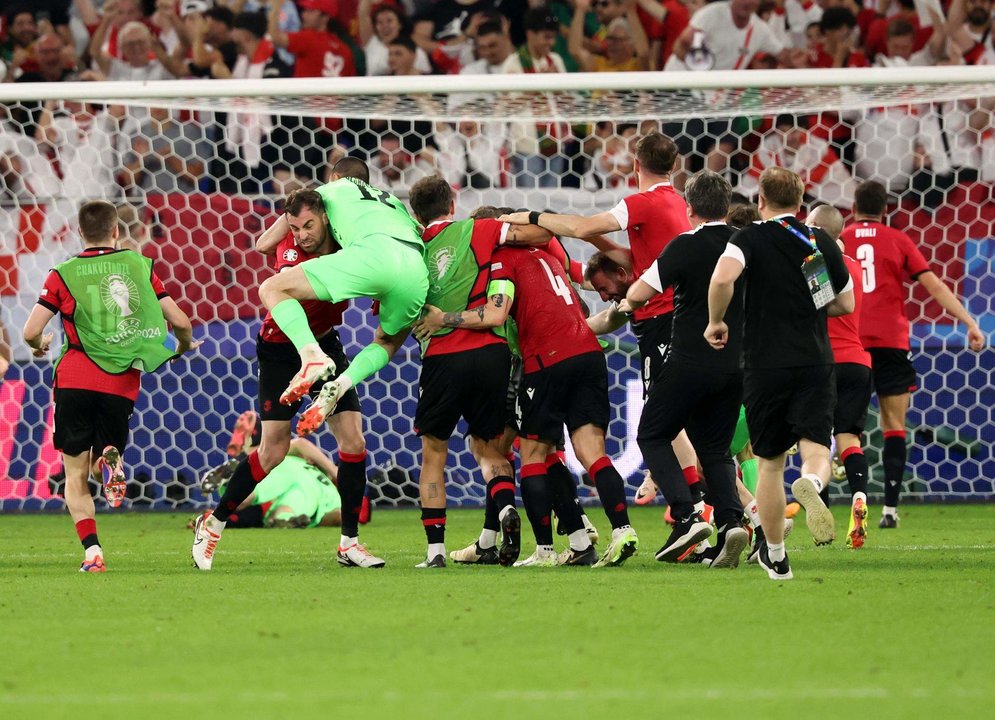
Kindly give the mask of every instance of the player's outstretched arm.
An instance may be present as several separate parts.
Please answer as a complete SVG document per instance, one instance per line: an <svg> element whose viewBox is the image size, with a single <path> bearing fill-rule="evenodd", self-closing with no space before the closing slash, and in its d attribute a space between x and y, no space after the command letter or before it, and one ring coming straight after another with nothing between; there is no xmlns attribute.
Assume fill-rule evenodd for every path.
<svg viewBox="0 0 995 720"><path fill-rule="evenodd" d="M629 315L621 310L618 305L612 304L611 306L587 318L587 324L594 334L601 335L613 332L624 326L630 319Z"/></svg>
<svg viewBox="0 0 995 720"><path fill-rule="evenodd" d="M192 337L192 325L188 316L178 306L171 297L163 297L159 302L165 318L170 324L178 342L176 350L177 354L182 354L200 346L203 341L194 341Z"/></svg>
<svg viewBox="0 0 995 720"><path fill-rule="evenodd" d="M510 224L505 237L504 244L520 246L529 246L542 245L547 243L554 237L550 231L535 225L518 225Z"/></svg>
<svg viewBox="0 0 995 720"><path fill-rule="evenodd" d="M574 237L582 239L586 239L621 230L618 220L609 212L603 212L590 217L575 215L549 213L532 211L527 213L523 211L502 216L498 220L516 225L535 224L550 231L558 237Z"/></svg>
<svg viewBox="0 0 995 720"><path fill-rule="evenodd" d="M490 295L486 305L460 312L444 312L440 309L430 305L426 306L422 317L413 329L418 340L425 340L443 328L460 328L474 330L486 330L503 325L507 319L512 301L511 296L501 293Z"/></svg>
<svg viewBox="0 0 995 720"><path fill-rule="evenodd" d="M281 214L257 239L255 245L255 249L259 252L266 255L273 255L282 239L290 232L290 227L285 214Z"/></svg>
<svg viewBox="0 0 995 720"><path fill-rule="evenodd" d="M918 275L918 280L934 299L950 314L966 325L968 329L968 345L972 351L978 352L986 347L986 339L977 322L968 312L961 302L940 278L930 270Z"/></svg>
<svg viewBox="0 0 995 720"><path fill-rule="evenodd" d="M45 306L39 304L34 306L24 326L22 333L24 341L32 350L34 357L44 357L47 353L54 336L54 333L44 333L44 329L55 313Z"/></svg>
<svg viewBox="0 0 995 720"><path fill-rule="evenodd" d="M290 447L288 454L296 456L301 458L318 469L332 480L337 486L337 473L338 469L335 463L319 448L313 443L303 438L295 438L291 440Z"/></svg>
<svg viewBox="0 0 995 720"><path fill-rule="evenodd" d="M638 279L629 287L624 300L620 305L619 309L623 312L629 312L641 308L652 298L658 294L658 291L642 279Z"/></svg>

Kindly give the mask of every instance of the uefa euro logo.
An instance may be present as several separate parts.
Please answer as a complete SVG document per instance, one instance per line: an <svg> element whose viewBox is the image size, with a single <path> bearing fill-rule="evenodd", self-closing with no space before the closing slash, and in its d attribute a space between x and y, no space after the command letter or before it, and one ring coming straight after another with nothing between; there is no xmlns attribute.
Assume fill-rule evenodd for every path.
<svg viewBox="0 0 995 720"><path fill-rule="evenodd" d="M140 301L138 289L134 282L129 277L118 274L112 274L104 277L100 284L100 296L107 310L112 313L124 318L128 317L136 311Z"/></svg>

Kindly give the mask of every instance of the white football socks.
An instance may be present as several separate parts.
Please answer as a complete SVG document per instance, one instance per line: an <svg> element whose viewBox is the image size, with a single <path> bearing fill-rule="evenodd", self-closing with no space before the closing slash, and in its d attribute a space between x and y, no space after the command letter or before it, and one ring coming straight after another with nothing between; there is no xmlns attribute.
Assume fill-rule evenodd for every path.
<svg viewBox="0 0 995 720"><path fill-rule="evenodd" d="M482 529L478 540L478 544L481 549L487 549L496 547L497 536L498 532L494 530Z"/></svg>

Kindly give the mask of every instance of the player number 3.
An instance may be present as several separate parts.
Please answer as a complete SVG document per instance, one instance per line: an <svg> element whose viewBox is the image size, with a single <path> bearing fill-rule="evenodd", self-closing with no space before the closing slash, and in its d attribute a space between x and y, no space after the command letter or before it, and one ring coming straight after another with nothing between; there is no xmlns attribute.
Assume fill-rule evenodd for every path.
<svg viewBox="0 0 995 720"><path fill-rule="evenodd" d="M869 244L865 244L858 247L855 254L862 267L862 283L864 293L869 293L874 291L876 287L876 276L874 264L874 246Z"/></svg>

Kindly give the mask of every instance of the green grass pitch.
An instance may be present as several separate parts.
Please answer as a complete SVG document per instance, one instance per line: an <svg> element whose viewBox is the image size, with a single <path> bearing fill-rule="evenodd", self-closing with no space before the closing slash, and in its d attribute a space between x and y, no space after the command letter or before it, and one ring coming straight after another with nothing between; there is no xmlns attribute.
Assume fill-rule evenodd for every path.
<svg viewBox="0 0 995 720"><path fill-rule="evenodd" d="M414 511L378 511L362 534L373 550L389 559L386 570L342 569L333 561L337 530L235 530L225 533L211 573L196 572L189 558L191 535L179 514L104 514L97 519L109 569L105 576L76 573L82 554L67 516L3 516L0 520L0 640L4 665L0 686L0 718L129 718L463 718L945 718L992 717L995 694L995 589L990 506L905 507L898 531L872 530L866 548L853 554L839 541L831 548L814 548L803 522L788 541L796 580L774 583L754 565L728 571L658 564L652 556L663 540L662 507L633 510L633 522L643 541L639 554L621 568L513 569L451 566L441 571L414 570L425 549L420 523ZM476 536L480 511L450 511L447 544L453 550ZM845 509L836 507L838 535L845 533ZM589 511L602 533L608 529L599 509Z"/></svg>

